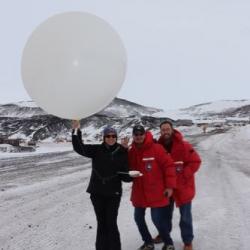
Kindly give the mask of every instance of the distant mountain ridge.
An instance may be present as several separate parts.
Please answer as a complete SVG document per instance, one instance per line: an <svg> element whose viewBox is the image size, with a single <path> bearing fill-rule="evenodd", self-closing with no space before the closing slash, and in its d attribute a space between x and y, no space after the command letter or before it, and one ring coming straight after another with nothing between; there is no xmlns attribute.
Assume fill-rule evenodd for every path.
<svg viewBox="0 0 250 250"><path fill-rule="evenodd" d="M119 98L115 98L108 106L97 114L110 116L115 117L115 116L120 117L120 116L127 117L133 115L138 116L149 115L163 110L155 108L150 107L146 107L136 103ZM15 103L12 103L0 105L0 117L30 117L38 115L42 116L43 115L49 115L40 108L32 101L23 101Z"/></svg>
<svg viewBox="0 0 250 250"><path fill-rule="evenodd" d="M71 129L71 121L66 119L62 119L52 115L48 114L31 101L26 101L24 102L10 103L8 104L0 105L0 137L17 138L29 139L37 141L40 140L53 140L59 137L70 137ZM115 126L119 131L129 129L133 124L142 123L149 123L145 119L155 113L162 111L161 109L143 106L133 102L118 98L115 98L108 106L98 113L81 120L82 127L87 137L92 138L98 138L101 134L102 128L108 124ZM155 121L159 123L160 118L151 118Z"/></svg>
<svg viewBox="0 0 250 250"><path fill-rule="evenodd" d="M239 110L245 107L245 112L248 108L246 107L250 106L250 100L223 100L219 101L211 102L195 105L181 110L192 113L193 116L198 115L207 115L214 116L216 115L223 116L224 113L226 116L235 115L243 115L243 113L241 114L236 111Z"/></svg>
<svg viewBox="0 0 250 250"><path fill-rule="evenodd" d="M154 114L156 116L167 116L173 119L190 119L194 121L198 121L200 119L212 119L210 120L219 119L232 119L237 118L242 119L246 119L250 117L250 100L221 100L217 101L199 104L177 110L167 110Z"/></svg>
<svg viewBox="0 0 250 250"><path fill-rule="evenodd" d="M99 140L102 136L102 130L108 124L113 126L124 135L131 134L131 128L136 124L142 124L147 128L153 131L158 131L158 127L161 122L166 119L171 119L177 126L189 126L195 123L200 123L204 121L220 119L236 119L249 120L250 114L250 100L220 101L194 105L183 109L168 111L164 111L158 108L148 107L123 99L115 98L111 104L98 113L81 120L81 126L86 141ZM57 138L70 138L71 132L71 120L63 119L48 114L31 101L27 102L22 102L0 105L0 137L11 138L20 138L37 141L42 140L46 140L53 141Z"/></svg>

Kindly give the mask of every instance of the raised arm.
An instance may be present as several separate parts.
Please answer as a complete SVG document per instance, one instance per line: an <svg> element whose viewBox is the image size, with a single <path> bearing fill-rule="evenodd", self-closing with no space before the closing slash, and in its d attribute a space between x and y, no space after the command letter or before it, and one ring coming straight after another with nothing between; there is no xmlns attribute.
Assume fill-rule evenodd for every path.
<svg viewBox="0 0 250 250"><path fill-rule="evenodd" d="M100 145L98 145L84 144L82 140L82 133L81 133L79 121L73 121L72 124L72 142L74 151L75 151L79 154L86 157L93 158L95 157L97 149Z"/></svg>

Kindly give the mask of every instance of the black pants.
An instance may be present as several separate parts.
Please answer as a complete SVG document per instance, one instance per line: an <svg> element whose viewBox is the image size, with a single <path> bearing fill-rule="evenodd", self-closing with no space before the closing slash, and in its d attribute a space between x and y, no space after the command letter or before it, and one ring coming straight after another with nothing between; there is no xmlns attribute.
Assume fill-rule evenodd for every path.
<svg viewBox="0 0 250 250"><path fill-rule="evenodd" d="M95 212L97 220L97 225L96 246L96 250L121 250L120 236L117 224L118 209L120 204L121 196L106 196L94 194L91 194L90 198L94 207Z"/></svg>

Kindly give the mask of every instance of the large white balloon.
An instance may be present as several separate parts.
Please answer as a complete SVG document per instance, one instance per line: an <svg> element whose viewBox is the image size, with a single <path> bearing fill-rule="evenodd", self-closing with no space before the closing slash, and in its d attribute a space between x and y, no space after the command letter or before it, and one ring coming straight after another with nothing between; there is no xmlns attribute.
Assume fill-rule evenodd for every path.
<svg viewBox="0 0 250 250"><path fill-rule="evenodd" d="M67 12L51 17L37 27L28 40L23 51L21 69L22 77L25 88L33 100L43 109L49 113L63 118L72 119L78 119L86 117L95 113L101 110L110 103L117 94L120 89L125 78L126 66L126 52L120 37L108 23L102 19L92 14L81 12Z"/></svg>

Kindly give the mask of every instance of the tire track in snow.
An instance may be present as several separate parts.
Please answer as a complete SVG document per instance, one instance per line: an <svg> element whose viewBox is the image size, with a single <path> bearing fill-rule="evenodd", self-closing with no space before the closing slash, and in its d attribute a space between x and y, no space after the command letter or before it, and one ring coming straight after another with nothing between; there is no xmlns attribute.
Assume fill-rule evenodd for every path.
<svg viewBox="0 0 250 250"><path fill-rule="evenodd" d="M203 162L200 172L197 175L197 196L195 202L194 222L196 222L196 240L197 249L207 250L216 247L217 249L228 250L233 249L245 250L249 249L249 244L245 232L250 230L249 224L246 221L250 214L244 207L246 204L250 204L250 202L246 203L246 197L241 195L242 191L242 187L235 178L241 176L242 179L242 173L233 166L235 158L233 154L229 151L230 147L228 147L229 139L232 135L232 133L225 133L207 139L210 143L200 143L200 151L202 156ZM248 178L243 180L249 182Z"/></svg>

